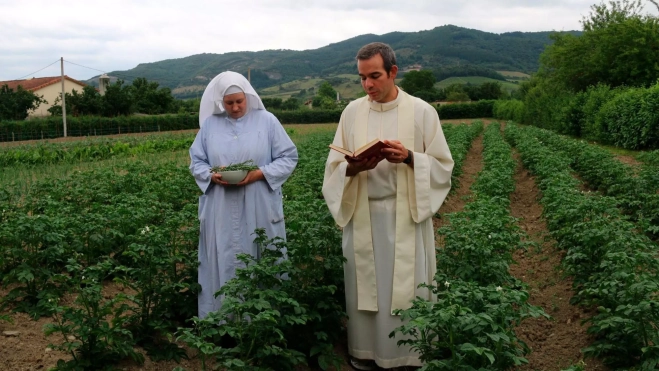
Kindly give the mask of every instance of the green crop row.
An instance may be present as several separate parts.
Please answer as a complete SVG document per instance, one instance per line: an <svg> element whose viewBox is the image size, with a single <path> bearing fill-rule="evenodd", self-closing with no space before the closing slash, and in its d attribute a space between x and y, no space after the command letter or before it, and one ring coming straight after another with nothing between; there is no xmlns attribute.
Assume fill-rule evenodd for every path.
<svg viewBox="0 0 659 371"><path fill-rule="evenodd" d="M522 283L510 275L508 271L514 249L523 248L521 240L522 233L509 211L509 195L515 190L513 177L516 165L511 153L511 148L502 138L499 125L495 123L489 125L484 134L484 169L479 175L472 188L475 195L474 201L466 205L464 211L450 214L450 224L437 231L444 241L444 246L438 250L437 262L438 272L433 285L427 287L437 295L437 302L415 299L413 307L402 312L402 316L411 322L396 330L411 339L399 341L419 351L426 364L423 370L476 370L480 369L503 370L526 363L525 356L530 349L515 334L514 328L526 317L547 316L541 308L528 305L529 295Z"/></svg>
<svg viewBox="0 0 659 371"><path fill-rule="evenodd" d="M616 199L622 210L636 221L643 230L655 236L659 236L659 179L656 168L652 166L644 166L637 170L633 167L618 160L606 149L577 140L561 136L550 131L536 128L528 127L527 131L551 149L565 152L571 159L571 166L588 185L591 189L599 191Z"/></svg>
<svg viewBox="0 0 659 371"><path fill-rule="evenodd" d="M344 316L341 235L323 202L318 181L322 176L331 134L314 134L299 144L300 160L298 167L284 188L288 259L272 258L276 250L264 249L262 259L257 262L243 256L246 266L236 279L226 284L224 320L205 324L197 319L197 253L199 226L197 219L197 198L199 191L186 165L140 163L113 168L103 167L65 177L38 181L25 194L8 186L0 191L0 283L11 291L0 300L0 312L11 310L29 313L32 317L51 316L53 321L45 328L54 347L72 355L71 360L58 362L58 369L102 369L128 356L139 363L144 359L134 348L141 345L152 359L180 359L188 356L180 344L185 342L215 364L245 364L252 367L286 369L293 364L316 363L326 368L338 362L332 346L340 334ZM220 332L228 333L237 340L237 346L217 351ZM108 299L103 296L103 286L118 285L122 293ZM263 246L281 246L283 241L261 241ZM72 303L61 300L68 292L77 299ZM199 326L187 328L191 321Z"/></svg>
<svg viewBox="0 0 659 371"><path fill-rule="evenodd" d="M17 166L28 167L38 165L50 165L60 163L72 163L103 160L121 156L135 156L150 153L166 152L186 149L190 147L194 139L194 134L170 135L115 139L108 138L77 142L52 143L0 148L0 167Z"/></svg>
<svg viewBox="0 0 659 371"><path fill-rule="evenodd" d="M643 369L653 369L659 361L659 334L654 327L659 319L659 304L656 299L659 282L659 262L656 258L656 246L643 234L638 234L636 225L625 218L616 206L616 199L578 190L581 183L570 174L571 159L567 155L546 147L525 128L510 124L505 129L506 138L519 150L524 164L538 179L542 197L541 201L551 234L561 248L567 250L563 262L567 274L573 275L575 295L571 300L588 308L597 308L597 313L587 320L590 324L588 332L596 338L592 345L582 350L586 356L602 358L607 364L617 368L639 367Z"/></svg>

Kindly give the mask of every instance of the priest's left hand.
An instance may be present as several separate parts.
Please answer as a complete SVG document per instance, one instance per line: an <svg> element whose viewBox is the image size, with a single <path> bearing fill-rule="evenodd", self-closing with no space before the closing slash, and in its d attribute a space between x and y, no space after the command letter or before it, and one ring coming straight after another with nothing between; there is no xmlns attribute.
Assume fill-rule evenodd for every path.
<svg viewBox="0 0 659 371"><path fill-rule="evenodd" d="M240 182L235 185L237 186L244 186L255 182L261 180L265 180L263 173L260 169L256 169L258 170L249 171L244 179Z"/></svg>
<svg viewBox="0 0 659 371"><path fill-rule="evenodd" d="M391 163L402 163L408 156L408 151L406 147L398 140L383 140L384 143L390 145L392 148L383 148L381 151L387 161Z"/></svg>

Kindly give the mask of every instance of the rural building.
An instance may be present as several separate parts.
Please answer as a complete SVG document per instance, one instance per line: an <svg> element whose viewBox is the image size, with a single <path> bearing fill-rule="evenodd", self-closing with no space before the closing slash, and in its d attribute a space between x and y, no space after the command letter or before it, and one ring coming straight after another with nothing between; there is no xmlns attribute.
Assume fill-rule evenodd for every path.
<svg viewBox="0 0 659 371"><path fill-rule="evenodd" d="M7 84L10 89L15 91L19 85L25 89L43 97L48 102L40 105L36 110L29 112L29 117L49 116L50 114L47 110L52 107L56 99L60 96L62 91L61 80L61 75L54 77L46 77L32 78L24 80L0 81L0 86ZM86 84L71 78L65 75L65 91L70 94L74 89L81 93Z"/></svg>

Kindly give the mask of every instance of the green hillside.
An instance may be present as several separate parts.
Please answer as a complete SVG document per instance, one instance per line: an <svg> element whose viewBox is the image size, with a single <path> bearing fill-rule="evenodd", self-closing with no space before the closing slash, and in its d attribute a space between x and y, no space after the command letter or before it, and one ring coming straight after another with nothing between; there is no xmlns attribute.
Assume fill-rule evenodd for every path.
<svg viewBox="0 0 659 371"><path fill-rule="evenodd" d="M550 42L549 36L552 32L515 32L496 34L449 25L430 30L415 32L394 32L382 35L366 34L316 49L300 51L288 50L268 50L256 52L234 52L222 54L200 54L181 58L141 64L130 70L109 72L110 76L130 81L137 77L144 77L172 89L177 97L196 97L214 76L223 71L232 70L245 74L251 69L251 83L258 89L274 87L298 80L310 80L345 74L354 74L356 70L355 55L358 48L369 42L380 41L390 44L397 51L399 68L403 71L414 66L439 71L443 68L462 66L474 66L484 70L515 71L532 74L537 68L539 55ZM97 82L97 78L86 81L94 86ZM348 90L352 87L348 84L343 87ZM281 95L290 93L282 90Z"/></svg>
<svg viewBox="0 0 659 371"><path fill-rule="evenodd" d="M519 89L519 85L515 83L511 82L505 82L497 80L491 78L474 76L468 76L466 77L451 77L435 83L435 87L438 89L442 89L447 87L453 84L463 84L480 85L486 82L496 82L501 84L504 90L510 92Z"/></svg>

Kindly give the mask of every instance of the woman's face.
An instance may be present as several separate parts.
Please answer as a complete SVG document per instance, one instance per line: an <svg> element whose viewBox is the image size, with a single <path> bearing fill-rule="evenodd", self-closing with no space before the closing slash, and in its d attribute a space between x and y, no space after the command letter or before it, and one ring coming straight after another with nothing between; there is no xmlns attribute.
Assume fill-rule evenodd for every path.
<svg viewBox="0 0 659 371"><path fill-rule="evenodd" d="M236 119L241 117L246 114L247 102L246 95L242 92L236 93L223 96L223 101L224 107L230 117Z"/></svg>

